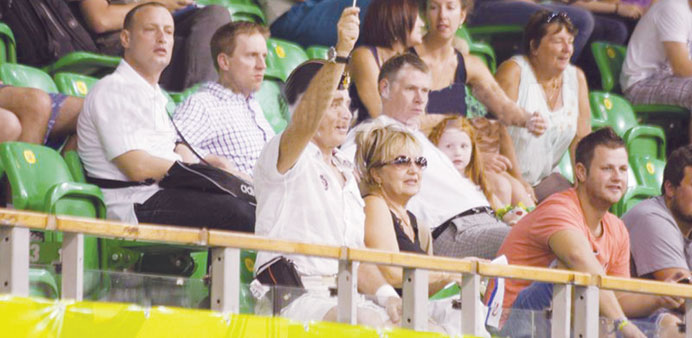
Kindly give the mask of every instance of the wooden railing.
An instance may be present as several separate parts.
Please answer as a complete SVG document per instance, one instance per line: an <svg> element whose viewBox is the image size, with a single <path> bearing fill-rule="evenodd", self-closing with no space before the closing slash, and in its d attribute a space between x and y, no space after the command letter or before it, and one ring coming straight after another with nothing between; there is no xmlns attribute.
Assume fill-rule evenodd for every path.
<svg viewBox="0 0 692 338"><path fill-rule="evenodd" d="M0 292L28 296L29 284L29 229L63 231L62 258L62 298L81 300L84 269L83 235L210 247L212 251L211 308L218 311L238 312L240 284L240 249L247 249L333 258L339 261L339 271L337 279L338 317L340 321L355 324L356 310L357 271L353 262L393 265L404 268L403 301L403 326L416 330L426 330L428 321L427 305L428 297L428 269L461 273L462 329L464 334L478 335L476 323L484 321L479 310L480 277L501 277L554 283L551 337L569 337L573 319L574 337L598 337L599 321L598 290L602 289L672 296L685 298L685 323L692 323L692 286L664 282L593 275L572 271L508 265L500 265L457 259L373 250L300 243L264 238L246 234L224 231L145 224L134 225L115 222L4 209L0 209ZM692 325L686 325L685 337L692 338ZM571 313L573 298L575 311ZM572 299L572 287L575 295Z"/></svg>

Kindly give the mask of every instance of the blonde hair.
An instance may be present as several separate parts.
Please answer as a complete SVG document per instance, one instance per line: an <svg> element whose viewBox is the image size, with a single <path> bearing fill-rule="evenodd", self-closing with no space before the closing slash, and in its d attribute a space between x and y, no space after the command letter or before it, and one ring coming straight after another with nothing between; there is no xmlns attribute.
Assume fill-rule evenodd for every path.
<svg viewBox="0 0 692 338"><path fill-rule="evenodd" d="M493 201L493 192L489 185L485 176L482 160L477 144L476 133L475 129L466 118L456 115L449 115L433 127L427 133L428 137L433 144L438 145L442 136L447 129L454 128L466 133L470 138L472 145L471 159L465 170L464 175L481 188L484 194L489 201Z"/></svg>
<svg viewBox="0 0 692 338"><path fill-rule="evenodd" d="M396 158L402 151L409 150L421 151L421 146L412 133L400 126L391 124L388 126L376 121L364 126L356 132L356 136L355 140L357 147L355 158L356 168L360 176L363 187L370 191L377 190L379 185L375 181L370 170Z"/></svg>

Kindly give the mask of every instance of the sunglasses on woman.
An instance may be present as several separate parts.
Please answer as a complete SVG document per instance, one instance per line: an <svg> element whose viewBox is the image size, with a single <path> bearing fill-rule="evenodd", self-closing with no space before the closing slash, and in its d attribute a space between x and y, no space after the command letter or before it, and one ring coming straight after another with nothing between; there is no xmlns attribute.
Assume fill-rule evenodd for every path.
<svg viewBox="0 0 692 338"><path fill-rule="evenodd" d="M547 17L545 22L547 23L551 23L558 19L561 19L561 21L564 21L568 19L568 16L566 12L562 11L553 11L555 12L551 12Z"/></svg>
<svg viewBox="0 0 692 338"><path fill-rule="evenodd" d="M382 163L381 167L382 166L389 165L400 166L398 167L409 166L413 162L416 166L422 170L426 168L428 163L426 158L422 156L417 157L413 159L407 156L401 155L390 161Z"/></svg>

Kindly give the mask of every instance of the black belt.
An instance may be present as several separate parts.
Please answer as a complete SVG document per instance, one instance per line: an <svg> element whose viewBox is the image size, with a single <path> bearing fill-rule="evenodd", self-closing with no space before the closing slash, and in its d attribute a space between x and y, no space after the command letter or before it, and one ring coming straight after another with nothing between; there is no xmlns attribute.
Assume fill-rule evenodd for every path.
<svg viewBox="0 0 692 338"><path fill-rule="evenodd" d="M86 175L86 179L87 183L93 184L101 188L110 189L124 188L128 187L139 186L149 186L157 182L153 179L148 179L144 181L124 181L107 179L97 178Z"/></svg>
<svg viewBox="0 0 692 338"><path fill-rule="evenodd" d="M435 239L445 231L452 223L454 219L471 215L486 213L494 217L494 211L488 206L482 206L480 207L475 207L467 210L454 216L448 220L441 224L441 225L434 229L432 233L433 239Z"/></svg>

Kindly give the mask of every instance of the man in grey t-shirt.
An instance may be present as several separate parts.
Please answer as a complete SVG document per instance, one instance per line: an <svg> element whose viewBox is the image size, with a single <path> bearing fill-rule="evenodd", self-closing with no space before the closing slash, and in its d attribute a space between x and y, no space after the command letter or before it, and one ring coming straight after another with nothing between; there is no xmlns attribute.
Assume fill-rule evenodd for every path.
<svg viewBox="0 0 692 338"><path fill-rule="evenodd" d="M642 202L637 205L623 216L630 235L632 262L632 276L660 280L677 280L689 275L692 268L692 241L690 237L692 230L692 145L688 145L673 152L668 160L664 173L662 189L662 195Z"/></svg>

